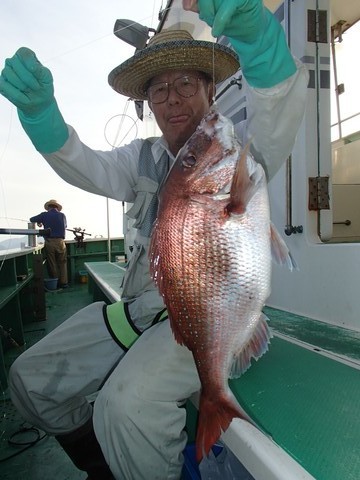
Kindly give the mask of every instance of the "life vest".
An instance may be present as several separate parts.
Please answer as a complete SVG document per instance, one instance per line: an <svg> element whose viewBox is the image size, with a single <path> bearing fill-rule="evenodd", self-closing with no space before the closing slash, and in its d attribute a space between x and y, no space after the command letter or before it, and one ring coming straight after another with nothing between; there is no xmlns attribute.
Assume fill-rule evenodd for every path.
<svg viewBox="0 0 360 480"><path fill-rule="evenodd" d="M154 290L154 295L158 295L158 290L150 276L148 254L152 228L157 215L158 205L158 197L159 191L168 173L170 166L170 160L166 150L158 161L159 162L155 162L151 149L155 139L151 138L144 141L143 145L140 152L138 166L138 178L137 183L133 188L136 193L136 198L132 206L126 213L127 216L135 220L133 226L136 230L132 253L128 261L126 273L124 277L122 288L122 299L124 302L133 300L139 297L145 291Z"/></svg>
<svg viewBox="0 0 360 480"><path fill-rule="evenodd" d="M104 305L104 320L112 337L124 350L128 350L139 337L142 331L136 325L130 315L128 303L145 291L153 291L154 296L159 297L159 311L154 314L154 319L147 324L151 326L167 318L167 313L157 288L150 277L149 270L148 252L153 224L156 218L158 206L158 195L160 188L166 177L170 167L170 160L166 150L156 164L151 149L156 138L145 139L139 155L138 174L138 181L134 189L137 193L135 201L127 214L130 218L136 219L133 226L137 229L132 255L128 263L122 286L122 301L109 305Z"/></svg>
<svg viewBox="0 0 360 480"><path fill-rule="evenodd" d="M112 337L121 348L126 351L132 346L142 333L136 326L132 320L129 311L128 304L121 301L108 305L104 305L103 309L104 321ZM152 326L168 318L166 309L164 309L155 316L151 326Z"/></svg>

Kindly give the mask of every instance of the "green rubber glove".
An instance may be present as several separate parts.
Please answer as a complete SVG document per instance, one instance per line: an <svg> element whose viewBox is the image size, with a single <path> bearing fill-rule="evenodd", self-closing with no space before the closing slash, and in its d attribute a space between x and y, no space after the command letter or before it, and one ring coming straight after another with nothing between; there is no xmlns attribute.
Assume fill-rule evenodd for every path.
<svg viewBox="0 0 360 480"><path fill-rule="evenodd" d="M262 0L197 0L197 6L199 17L212 27L212 34L217 37L223 35L228 37L233 47L239 56L243 74L250 85L257 88L269 88L290 77L296 70L296 65L287 45L284 32L280 24L268 9L264 7Z"/></svg>
<svg viewBox="0 0 360 480"><path fill-rule="evenodd" d="M39 62L34 52L27 48L23 47L17 51L13 57L5 61L5 66L0 77L0 93L17 107L19 118L24 129L37 150L43 153L52 153L62 147L69 136L67 127L57 105L54 95L53 79L50 71Z"/></svg>

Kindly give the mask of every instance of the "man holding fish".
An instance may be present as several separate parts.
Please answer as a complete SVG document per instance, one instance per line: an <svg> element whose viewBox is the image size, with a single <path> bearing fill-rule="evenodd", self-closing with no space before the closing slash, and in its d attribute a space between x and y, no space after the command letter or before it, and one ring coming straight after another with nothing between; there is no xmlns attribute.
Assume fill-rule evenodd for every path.
<svg viewBox="0 0 360 480"><path fill-rule="evenodd" d="M184 402L195 392L208 389L207 382L213 367L207 359L209 348L226 353L219 386L211 386L210 391L221 390L221 398L215 399L215 406L225 401L224 423L221 414L215 425L202 427L199 438L198 459L205 454L234 416L246 416L226 389L224 375L238 374L246 369L252 357L258 358L267 348L269 332L260 311L268 294L270 236L281 261L288 261L287 251L268 220L265 173L269 180L290 154L304 111L307 82L306 69L289 52L281 26L259 0L183 0L183 7L197 12L212 28L213 36L226 35L234 50L220 44L195 40L184 30L163 31L152 37L147 46L109 73L109 84L119 93L136 100L147 100L163 135L157 141L137 139L128 145L106 152L92 150L81 142L74 129L65 123L55 100L51 73L29 49L22 47L6 62L0 78L0 92L18 107L19 119L35 147L64 180L87 191L134 204L127 215L135 219L137 234L123 285L122 302L107 306L99 302L82 309L19 357L12 366L9 377L11 398L25 419L56 438L78 468L87 472L89 479L180 479L183 460L182 453L186 443ZM209 237L203 230L194 228L194 221L203 226L217 218L210 236L222 221L228 230L225 240L238 232L239 219L262 214L267 228L257 238L246 232L246 242L242 244L238 270L223 262L228 252L219 257L220 269L206 263L205 249L212 256L216 250L209 250ZM251 141L250 149L259 166L235 138L228 121L212 108L215 85L236 73L239 67L238 57L244 74L247 102L247 119L241 123L238 134L244 143ZM232 273L232 284L241 283L241 291L229 289L213 300L205 297L202 288L214 277L213 291L220 287L221 273ZM235 342L222 344L216 333L207 331L204 324L222 325L220 310ZM249 276L242 267L247 255L256 260L257 266ZM98 395L93 408L85 397L97 391ZM173 217L176 210L189 211L188 215ZM170 319L161 321L166 304ZM176 273L176 264L182 266L182 276ZM235 312L243 308L242 317L237 320ZM204 410L204 418L217 415ZM174 172L164 181L175 162ZM205 350L204 358L194 350ZM191 297L189 284L197 294Z"/></svg>

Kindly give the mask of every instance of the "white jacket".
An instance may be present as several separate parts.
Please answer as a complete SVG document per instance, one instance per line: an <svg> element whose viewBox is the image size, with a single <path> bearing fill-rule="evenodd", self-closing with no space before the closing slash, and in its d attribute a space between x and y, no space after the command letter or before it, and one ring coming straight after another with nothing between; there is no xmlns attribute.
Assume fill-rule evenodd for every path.
<svg viewBox="0 0 360 480"><path fill-rule="evenodd" d="M268 179L272 178L290 154L304 113L308 76L305 66L296 60L298 69L295 74L277 86L266 89L254 89L245 84L247 120L235 125L236 132L243 144L251 140L252 152L255 158L265 169ZM139 194L139 176L138 172L139 156L144 140L136 139L129 144L110 151L99 151L91 149L81 142L75 130L69 125L69 139L59 151L43 155L52 168L67 182L86 191L133 204ZM142 253L133 263L143 264L136 271L132 270L132 277L138 280L130 296L125 295L125 301L134 301L130 309L133 319L140 322L139 329L147 323L164 305L153 283L149 289L148 275L147 242L144 238L137 238L138 250L143 249ZM175 160L162 136L153 145L151 151L156 164L166 149L169 156L171 166Z"/></svg>

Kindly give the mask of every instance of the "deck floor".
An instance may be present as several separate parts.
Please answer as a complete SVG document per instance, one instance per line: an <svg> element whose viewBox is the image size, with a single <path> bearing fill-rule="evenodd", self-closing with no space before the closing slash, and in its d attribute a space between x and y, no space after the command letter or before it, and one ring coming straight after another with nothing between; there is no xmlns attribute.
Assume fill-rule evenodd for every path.
<svg viewBox="0 0 360 480"><path fill-rule="evenodd" d="M256 422L274 441L294 458L315 478L321 480L359 480L360 468L360 420L356 412L356 407L360 394L360 370L335 359L295 344L281 338L274 337L268 352L239 379L231 381L231 385L239 402Z"/></svg>
<svg viewBox="0 0 360 480"><path fill-rule="evenodd" d="M31 425L25 423L12 404L7 391L0 391L0 480L42 480L46 479L63 480L83 480L88 476L84 473L77 470L58 444L55 439L44 434L44 432L33 429ZM88 293L87 284L78 284L63 290L46 293L47 309L47 321L26 324L24 328L27 348L35 343L78 310L91 302L92 298ZM8 368L22 350L12 349L6 353L6 363Z"/></svg>
<svg viewBox="0 0 360 480"><path fill-rule="evenodd" d="M284 440L284 436L291 436L290 441L294 452L301 456L304 449L314 450L318 452L317 457L312 465L303 464L318 479L338 479L336 471L340 456L349 465L347 478L356 479L360 466L358 454L360 437L358 427L354 425L352 408L339 414L338 405L348 405L348 398L340 398L344 392L350 392L353 396L358 397L359 391L359 369L346 369L344 364L319 355L323 349L341 357L346 356L355 363L359 363L359 337L355 335L348 336L348 332L335 327L327 327L331 330L325 341L317 328L317 324L307 319L268 308L266 312L275 331L290 337L294 336L294 331L300 329L304 335L301 341L310 344L319 346L312 352L293 345L281 338L273 338L272 347L266 355L267 360L258 362L238 382L238 395L246 404L251 405L254 417L264 415L263 419L270 429L272 435L285 450L289 439ZM9 399L8 392L0 390L0 480L41 480L45 479L66 480L82 480L86 478L86 474L77 470L54 439L24 423ZM42 322L27 323L24 328L27 348L32 345L81 308L91 303L92 299L86 284L75 284L67 289L46 293L47 307L47 320ZM315 372L312 361L304 371L318 375L316 398L321 399L317 418L302 418L301 423L306 422L306 429L294 424L302 411L305 398L300 398L296 387L307 385L308 377L295 378L296 368L312 356L317 357L316 365L319 370ZM314 445L310 439L318 437L310 432L322 415L324 425L330 427L320 444ZM344 431L342 423L346 419L349 439L344 439L343 451L339 451L332 431ZM336 384L331 398L322 396L335 376L334 369L344 369L338 376L343 384ZM13 348L6 353L6 363L8 368L22 350ZM326 458L324 448L332 449L332 465L322 465L322 459ZM293 391L293 400L285 404L281 399L283 393L287 395ZM274 383L278 382L277 398L270 398ZM332 344L327 343L329 338L339 339L339 335L343 341ZM279 355L286 360L279 369L277 358ZM305 432L303 438L298 438L295 433L300 431ZM285 377L285 371L293 370L290 377ZM305 411L313 410L312 400ZM254 374L258 381L254 383Z"/></svg>

